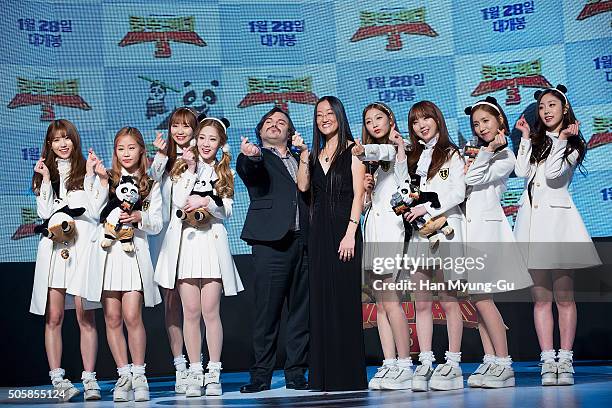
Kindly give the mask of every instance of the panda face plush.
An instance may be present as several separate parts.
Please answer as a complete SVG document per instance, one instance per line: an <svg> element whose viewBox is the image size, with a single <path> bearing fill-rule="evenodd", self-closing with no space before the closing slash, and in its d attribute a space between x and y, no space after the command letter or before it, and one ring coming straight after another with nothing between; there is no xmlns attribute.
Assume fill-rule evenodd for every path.
<svg viewBox="0 0 612 408"><path fill-rule="evenodd" d="M55 242L61 243L70 241L75 238L77 230L76 229L76 225L73 217L63 212L57 212L52 215L49 221L47 229L43 233L43 235Z"/></svg>
<svg viewBox="0 0 612 408"><path fill-rule="evenodd" d="M115 193L117 197L121 202L125 210L128 211L135 205L139 198L139 191L138 187L133 180L129 179L124 179L122 178L121 182L116 186Z"/></svg>
<svg viewBox="0 0 612 408"><path fill-rule="evenodd" d="M193 192L203 193L204 192L211 191L212 193L213 187L210 181L202 180L197 180L194 185Z"/></svg>

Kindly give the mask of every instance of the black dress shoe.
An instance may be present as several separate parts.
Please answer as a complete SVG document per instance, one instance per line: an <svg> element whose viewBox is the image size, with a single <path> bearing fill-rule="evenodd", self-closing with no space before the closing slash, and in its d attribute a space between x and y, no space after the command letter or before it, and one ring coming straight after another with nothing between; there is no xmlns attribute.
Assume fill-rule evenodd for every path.
<svg viewBox="0 0 612 408"><path fill-rule="evenodd" d="M303 377L299 377L294 379L286 381L286 389L304 390L308 389L308 384L307 380Z"/></svg>
<svg viewBox="0 0 612 408"><path fill-rule="evenodd" d="M241 385L240 392L243 393L252 393L264 391L270 389L270 385L271 384L260 381L253 381L249 383L242 386Z"/></svg>

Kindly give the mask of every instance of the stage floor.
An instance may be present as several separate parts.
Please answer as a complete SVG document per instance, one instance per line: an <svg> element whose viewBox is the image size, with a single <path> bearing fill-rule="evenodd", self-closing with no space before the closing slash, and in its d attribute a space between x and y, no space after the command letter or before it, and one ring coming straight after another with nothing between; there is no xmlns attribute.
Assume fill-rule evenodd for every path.
<svg viewBox="0 0 612 408"><path fill-rule="evenodd" d="M541 387L540 382L539 367L536 362L514 363L517 387L492 390L465 388L461 390L442 392L415 393L410 391L377 391L326 393L290 390L285 389L282 371L275 372L271 390L254 394L241 394L238 388L248 380L248 373L222 373L223 396L219 397L186 398L182 396L176 396L173 391L173 377L150 378L151 401L139 403L120 403L119 405L140 407L189 406L224 406L235 407L266 406L313 407L317 406L350 407L406 406L415 407L447 407L451 408L472 407L484 408L519 407L569 408L586 406L590 408L603 406L608 407L612 406L612 361L579 361L574 364L576 385L570 386ZM111 390L115 381L101 381L103 401L83 403L82 395L77 396L75 401L69 403L71 407L85 406L90 408L107 407L113 406ZM57 405L53 400L8 399L9 390L18 388L14 388L0 388L0 404L7 407L14 406L36 405L38 407ZM478 364L461 364L465 380ZM33 389L50 389L46 386L19 388L20 390ZM374 374L376 367L368 367L369 378Z"/></svg>

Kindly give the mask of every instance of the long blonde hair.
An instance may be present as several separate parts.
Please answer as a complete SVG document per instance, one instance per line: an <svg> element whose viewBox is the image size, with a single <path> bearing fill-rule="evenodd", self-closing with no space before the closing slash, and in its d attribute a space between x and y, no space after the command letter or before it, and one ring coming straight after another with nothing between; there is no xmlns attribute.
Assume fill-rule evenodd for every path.
<svg viewBox="0 0 612 408"><path fill-rule="evenodd" d="M228 140L226 130L216 119L204 118L198 125L194 133L194 137L196 141L201 130L206 126L210 126L216 129L219 136L219 148L222 152L222 156L220 161L215 163L214 167L218 180L215 185L216 194L223 198L233 198L234 190L234 178L230 168L231 154L222 149ZM184 159L180 158L176 160L170 174L172 180L175 181L186 171L188 166ZM199 160L199 154L197 146L193 146L188 149L194 154L196 161Z"/></svg>
<svg viewBox="0 0 612 408"><path fill-rule="evenodd" d="M147 158L146 148L142 134L137 128L131 127L124 127L119 130L115 136L114 143L112 161L112 168L110 172L111 185L110 190L113 193L121 178L121 171L122 167L120 164L116 152L118 139L124 136L132 136L141 149L141 153L139 159L137 183L139 188L139 192L141 199L145 199L149 195L152 184L152 180L148 177L147 172L148 159Z"/></svg>

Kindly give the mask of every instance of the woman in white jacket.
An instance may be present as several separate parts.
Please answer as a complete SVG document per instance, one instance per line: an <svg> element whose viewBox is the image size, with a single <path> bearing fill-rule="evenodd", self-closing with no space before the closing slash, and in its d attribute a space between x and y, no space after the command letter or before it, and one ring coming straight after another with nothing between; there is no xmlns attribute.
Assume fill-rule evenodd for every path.
<svg viewBox="0 0 612 408"><path fill-rule="evenodd" d="M76 236L68 242L54 242L53 226L49 225L39 243L38 247L30 311L32 313L45 316L45 347L50 368L49 374L55 391L60 400L67 401L79 393L69 380L64 378L65 371L61 368L62 344L62 327L65 308L75 308L81 336L81 352L84 368L82 375L85 400L100 399L100 389L97 383L94 370L97 351L97 335L94 310L86 310L86 305L83 301L88 263L89 239L95 223L84 188L85 160L82 153L80 136L75 126L69 120L61 119L52 122L48 127L42 151L42 158L35 164L32 188L36 196L37 214L43 220L49 220L55 212L66 206L71 209L81 208L85 209L84 214L74 217Z"/></svg>
<svg viewBox="0 0 612 408"><path fill-rule="evenodd" d="M404 217L410 222L427 214L432 217L446 216L448 224L454 230L453 234L441 236L439 245L432 248L428 239L420 236L416 231L411 236L407 250L408 259L426 261L431 257L441 259L461 259L464 255L463 251L465 218L459 206L465 200L464 161L457 147L450 141L445 121L440 109L433 103L428 101L422 101L414 104L409 113L409 125L411 142L414 147L408 155L408 164L410 173L420 177L420 192L436 192L440 203L439 209L430 202L414 207ZM462 372L459 365L461 357L460 351L463 326L462 318L455 292L450 290L438 291L441 305L446 314L449 348L445 355L446 363L438 366L434 372L432 365L435 360L432 350L433 321L431 308L433 300L432 291L427 284L433 282L434 274L437 282L442 283L461 278L461 276L455 276L453 268L445 264L418 266L417 270L410 279L418 285L414 293L415 301L417 334L421 351L418 357L422 364L416 368L413 378L412 391L426 391L430 388L436 390L449 390L463 388Z"/></svg>
<svg viewBox="0 0 612 408"><path fill-rule="evenodd" d="M168 141L163 139L161 133L157 133L154 145L157 149L156 154L149 170L150 177L159 183L162 196L162 207L163 227L159 234L149 237L149 244L153 265L157 264L160 251L171 219L173 188L173 184L170 178L170 173L177 159L182 156L183 150L195 144L193 136L198 123L196 114L192 109L185 107L179 107L173 111L168 121ZM162 288L164 303L165 324L175 367L175 393L185 394L188 374L185 357L183 353L184 342L182 330L182 309L180 296L177 289Z"/></svg>
<svg viewBox="0 0 612 408"><path fill-rule="evenodd" d="M202 386L206 386L206 395L221 395L220 372L222 367L220 361L223 338L223 330L219 312L221 291L227 296L237 294L243 287L231 254L226 230L223 221L231 215L234 180L230 167L230 157L226 131L229 122L213 118L206 118L200 122L195 132L196 146L184 152L182 159L177 161L171 175L173 186L171 222L162 245L155 273L155 281L164 288L173 289L177 281L183 307L183 330L189 361L189 369L186 393L187 397L201 397ZM204 377L201 357L202 340L200 327L203 316L209 355L208 371ZM182 219L195 210L202 211L208 221L200 225L191 225ZM216 160L218 149L222 149L221 161Z"/></svg>
<svg viewBox="0 0 612 408"><path fill-rule="evenodd" d="M390 204L391 197L404 182L409 178L404 141L398 131L394 114L387 105L377 102L369 105L364 109L362 117L363 121L362 134L363 146L357 141L351 152L364 161L376 162L378 166L373 173L366 173L365 183L366 193L364 207L364 248L363 255L364 271L374 271L374 260L386 258L395 259L397 255L403 256L405 243L405 230L402 217L395 214ZM398 296L395 291L383 289L375 290L377 302L377 326L384 357L383 364L369 382L369 389L410 389L412 384L412 361L410 357L410 341L408 324ZM375 279L380 283L392 283L397 279L399 272L397 268L376 274Z"/></svg>
<svg viewBox="0 0 612 408"><path fill-rule="evenodd" d="M117 221L124 225L135 224L132 238L134 249L128 253L117 239L105 248L102 244L106 229L114 229L111 218L99 225L93 237L87 292L87 300L102 301L108 343L117 367L119 378L114 388L113 401L144 401L149 400L149 391L145 371L146 334L142 319L142 305L152 307L161 302L159 291L153 279L153 271L147 238L147 234L158 234L162 227L160 186L146 175L147 158L143 137L137 128L125 127L117 132L114 141L112 167L110 174L92 151L88 160L88 176L95 168L96 178L89 177L86 190L94 192L89 196L96 214L101 214L104 208L117 194L116 189L120 181L131 179L138 187L138 194L143 210L121 211ZM133 364L128 364L128 349L123 330L124 321L127 328L129 349Z"/></svg>
<svg viewBox="0 0 612 408"><path fill-rule="evenodd" d="M511 365L512 361L508 351L506 329L502 318L490 294L514 290L520 290L533 284L501 204L501 200L509 175L513 172L516 160L514 154L508 147L505 135L509 130L508 119L494 97L488 97L465 109L465 113L469 115L472 132L478 138L479 152L466 171L465 180L467 186L466 217L466 227L465 232L468 254L472 258L483 257L484 268L471 268L467 273L468 281L471 285L469 292L479 314L479 331L485 353L483 362L468 379L468 386L473 387L497 388L515 385L514 373Z"/></svg>
<svg viewBox="0 0 612 408"><path fill-rule="evenodd" d="M531 130L524 118L519 119L516 126L522 133L515 169L516 176L526 178L526 188L521 198L514 231L517 241L525 246L528 266L534 282L532 293L534 300L534 321L541 351L542 369L542 385L570 385L574 383L572 361L577 315L573 292L574 270L602 264L581 217L572 200L568 190L575 168L581 164L586 153L586 144L579 131L579 124L565 94L567 89L562 85L535 93L538 109L535 131ZM554 323L552 311L553 297L558 310L561 347L556 355L553 346L553 333Z"/></svg>

